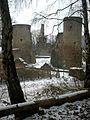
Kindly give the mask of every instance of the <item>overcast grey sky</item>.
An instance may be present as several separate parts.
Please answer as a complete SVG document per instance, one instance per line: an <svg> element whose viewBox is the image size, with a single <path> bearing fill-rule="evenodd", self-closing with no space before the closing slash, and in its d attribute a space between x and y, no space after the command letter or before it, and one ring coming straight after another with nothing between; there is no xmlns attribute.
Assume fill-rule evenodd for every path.
<svg viewBox="0 0 90 120"><path fill-rule="evenodd" d="M71 3L71 1L73 2L77 0L38 0L38 2L36 3L37 0L32 0L32 5L31 3L30 7L26 8L25 7L18 12L17 13L17 9L14 9L12 6L11 9L10 8L12 18L16 21L17 24L31 24L31 20L32 20L35 14L34 14L35 12L40 13L42 11L47 14L48 12L48 14L50 13L57 12L55 11L59 8L61 9L67 6ZM70 13L69 9L65 9L65 10L59 13L59 15L53 16L50 17L56 17L62 19L66 16L68 16L71 12L75 11L73 9L77 10L80 9L80 5L79 2L75 4L74 7ZM45 33L48 34L52 32L53 25L57 24L58 23L62 21L52 20L48 20L45 25ZM40 30L40 24L38 24L33 26L32 25L32 29L37 29L39 28ZM61 25L61 28L60 26L59 31L61 31L62 33L63 29L63 25ZM54 32L54 34L57 34L58 30L57 32L57 27L55 27ZM52 7L49 6L53 5L52 6ZM43 23L43 22L44 21L40 22ZM75 16L77 15L76 13ZM78 16L80 16L79 14Z"/></svg>

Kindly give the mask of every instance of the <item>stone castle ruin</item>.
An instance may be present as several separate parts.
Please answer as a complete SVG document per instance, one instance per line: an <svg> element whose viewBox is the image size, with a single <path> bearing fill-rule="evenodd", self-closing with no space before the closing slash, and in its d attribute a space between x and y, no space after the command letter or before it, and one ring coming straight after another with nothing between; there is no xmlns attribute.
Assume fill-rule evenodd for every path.
<svg viewBox="0 0 90 120"><path fill-rule="evenodd" d="M82 53L81 44L81 40L82 34L81 36L82 30L82 23L81 25L82 19L79 17L67 17L63 19L64 23L64 32L62 33L58 33L57 37L56 38L56 42L54 48L53 46L53 51L52 48L51 43L49 44L47 43L47 39L44 34L44 24L41 24L41 28L39 38L38 36L38 41L36 45L36 51L37 55L46 56L51 55L51 64L55 67L61 68L68 69L71 67L81 67L82 63ZM15 62L17 70L19 77L22 77L22 75L27 76L33 78L33 77L37 77L38 78L42 76L49 76L51 77L50 73L48 71L46 72L44 68L44 70L40 69L33 69L31 68L28 72L26 67L25 69L25 64L22 63L25 63L21 60L25 59L23 60L28 63L35 63L35 55L32 49L32 42L31 31L31 27L30 25L20 24L15 24L17 25L13 25L13 42L12 40L13 46L13 50ZM0 59L1 60L0 62L1 64L0 69L2 69L2 60ZM1 77L2 75L2 73L0 73ZM51 52L52 50L52 54ZM44 67L46 67L45 65Z"/></svg>
<svg viewBox="0 0 90 120"><path fill-rule="evenodd" d="M52 48L51 43L47 43L47 38L44 33L44 24L41 24L41 27L40 34L39 34L36 46L36 53L37 55L46 56L50 56L51 54L51 52Z"/></svg>
<svg viewBox="0 0 90 120"><path fill-rule="evenodd" d="M67 68L67 69L71 67L81 67L82 63L82 51L81 47L82 31L82 19L79 17L65 17L63 21L64 21L64 32L62 33L58 33L57 37L56 38L56 43L54 48L52 52L51 58L51 62L53 66L61 68Z"/></svg>
<svg viewBox="0 0 90 120"><path fill-rule="evenodd" d="M31 30L31 26L29 25L19 24L15 24L17 25L13 25L13 47L14 51L13 49L14 57L16 59L21 58L25 60L25 62L30 63L35 63L35 56L32 50L32 43Z"/></svg>

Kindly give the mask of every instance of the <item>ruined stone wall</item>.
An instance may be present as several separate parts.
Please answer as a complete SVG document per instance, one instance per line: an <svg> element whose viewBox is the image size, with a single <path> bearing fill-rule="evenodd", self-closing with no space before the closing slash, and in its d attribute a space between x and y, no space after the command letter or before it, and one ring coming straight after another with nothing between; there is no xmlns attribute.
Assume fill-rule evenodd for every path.
<svg viewBox="0 0 90 120"><path fill-rule="evenodd" d="M81 67L82 63L82 52L81 47L82 27L82 19L79 17L68 17L64 18L64 32L62 33L58 33L57 38L56 36L56 41L55 46L52 52L51 59L51 64L56 67L69 69L71 67Z"/></svg>
<svg viewBox="0 0 90 120"><path fill-rule="evenodd" d="M51 63L53 66L63 68L63 33L58 33L57 37L56 38L56 42L51 54Z"/></svg>
<svg viewBox="0 0 90 120"><path fill-rule="evenodd" d="M64 66L65 64L66 68L73 67L73 66L80 67L82 63L82 54L81 47L82 27L82 19L79 17L67 17L65 18L64 19L64 25L63 40L63 58Z"/></svg>
<svg viewBox="0 0 90 120"><path fill-rule="evenodd" d="M35 56L32 50L32 45L31 30L31 26L30 25L16 24L18 25L13 25L13 48L19 48L19 51L18 52L14 52L14 56L17 60L17 56L19 58L20 57L24 59L26 61L24 62L31 63L35 63Z"/></svg>

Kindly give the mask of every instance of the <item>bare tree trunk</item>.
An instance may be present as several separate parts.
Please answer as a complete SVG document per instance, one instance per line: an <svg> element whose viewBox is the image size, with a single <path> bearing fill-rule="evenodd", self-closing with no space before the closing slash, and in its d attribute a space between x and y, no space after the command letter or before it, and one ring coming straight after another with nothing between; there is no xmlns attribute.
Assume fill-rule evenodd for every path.
<svg viewBox="0 0 90 120"><path fill-rule="evenodd" d="M2 21L2 44L1 42L2 46L2 50L3 66L4 70L7 83L9 95L11 103L11 104L20 103L25 101L22 89L21 88L19 80L17 74L15 66L14 59L12 51L12 35L13 31L12 26L10 15L9 13L8 0L0 0L1 17Z"/></svg>
<svg viewBox="0 0 90 120"><path fill-rule="evenodd" d="M88 17L87 8L87 4L86 0L82 0L83 16L84 16L84 32L86 43L86 75L85 80L84 87L89 88L90 88L90 39L88 25Z"/></svg>

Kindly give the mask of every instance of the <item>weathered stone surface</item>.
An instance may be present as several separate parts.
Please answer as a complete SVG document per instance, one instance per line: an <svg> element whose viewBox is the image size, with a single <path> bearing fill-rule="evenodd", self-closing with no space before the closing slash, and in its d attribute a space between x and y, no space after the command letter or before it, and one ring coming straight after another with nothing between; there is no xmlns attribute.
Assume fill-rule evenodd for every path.
<svg viewBox="0 0 90 120"><path fill-rule="evenodd" d="M69 75L75 77L80 80L84 80L85 76L85 74L83 70L83 68L71 67L69 70Z"/></svg>
<svg viewBox="0 0 90 120"><path fill-rule="evenodd" d="M82 33L81 35L82 31L82 26L81 22L82 24L82 19L79 17L65 17L64 20L64 27L63 40L63 44L64 42L63 47L63 52L64 58L63 56L64 63L66 66L66 68L73 67L73 66L80 67L81 67L82 63L82 56L81 45Z"/></svg>
<svg viewBox="0 0 90 120"><path fill-rule="evenodd" d="M56 42L51 54L51 64L55 67L63 68L63 48L62 50L63 44L63 33L58 33L57 37L56 38Z"/></svg>
<svg viewBox="0 0 90 120"><path fill-rule="evenodd" d="M81 67L82 63L82 55L81 44L82 34L81 36L82 30L82 23L81 25L82 19L79 17L68 17L64 18L64 32L62 33L58 33L57 37L56 38L56 43L54 48L52 52L51 59L51 64L56 67L68 69L71 67L75 66L77 67Z"/></svg>
<svg viewBox="0 0 90 120"><path fill-rule="evenodd" d="M15 59L22 58L26 61L24 62L31 63L35 63L35 56L33 51L32 50L32 43L31 30L31 26L30 25L16 24L18 25L13 25L13 48L18 48L19 50L15 52L16 51L13 52L14 54Z"/></svg>

